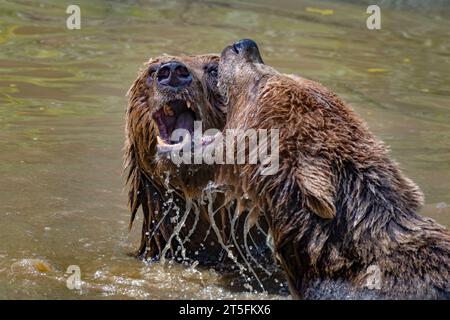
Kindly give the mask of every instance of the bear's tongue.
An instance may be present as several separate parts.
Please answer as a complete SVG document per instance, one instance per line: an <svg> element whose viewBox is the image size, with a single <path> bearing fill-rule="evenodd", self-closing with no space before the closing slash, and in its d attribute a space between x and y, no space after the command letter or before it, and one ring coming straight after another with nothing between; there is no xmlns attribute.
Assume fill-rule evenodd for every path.
<svg viewBox="0 0 450 320"><path fill-rule="evenodd" d="M174 129L184 129L186 130L192 135L194 131L194 123L195 119L194 114L193 112L188 110L178 115ZM172 139L172 143L177 143L182 141L182 137L177 141L173 141Z"/></svg>

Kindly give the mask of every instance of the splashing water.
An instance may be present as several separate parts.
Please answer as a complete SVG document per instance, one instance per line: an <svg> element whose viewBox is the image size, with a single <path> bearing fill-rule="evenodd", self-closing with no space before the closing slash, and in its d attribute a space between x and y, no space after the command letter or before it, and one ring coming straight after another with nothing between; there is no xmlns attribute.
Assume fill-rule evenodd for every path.
<svg viewBox="0 0 450 320"><path fill-rule="evenodd" d="M250 211L246 216L244 224L244 228L243 235L244 233L243 239L245 248L247 252L247 253L253 262L259 266L268 276L272 276L272 273L266 269L263 265L259 264L255 257L253 256L249 247L247 238L250 237L251 241L252 241L253 245L257 246L251 235L250 230L251 226L249 224L248 218L250 217L251 213ZM267 236L267 235L257 223L258 228L263 232L263 234Z"/></svg>
<svg viewBox="0 0 450 320"><path fill-rule="evenodd" d="M232 251L229 245L226 245L223 239L220 231L215 221L214 216L217 211L213 211L213 204L214 200L213 197L213 193L216 192L212 187L213 185L210 183L205 189L206 196L208 201L207 204L208 215L209 215L211 226L217 237L219 243L222 247L227 253L228 257L237 265L241 273L245 273L246 269L242 264L240 264Z"/></svg>
<svg viewBox="0 0 450 320"><path fill-rule="evenodd" d="M179 235L180 232L182 227L184 226L188 216L192 209L192 199L188 198L186 198L186 207L185 212L173 231L168 240L161 254L161 262L165 263L165 257L167 253L171 246L171 243L174 237L178 240L179 244L180 244L182 257L184 261L187 260L186 255L186 250L181 239Z"/></svg>
<svg viewBox="0 0 450 320"><path fill-rule="evenodd" d="M189 241L190 238L194 232L197 226L199 220L200 214L200 210L198 206L195 202L192 202L193 207L194 209L195 219L192 227L186 236L182 243L184 244Z"/></svg>
<svg viewBox="0 0 450 320"><path fill-rule="evenodd" d="M260 264L252 254L247 242L247 238L249 234L250 228L247 221L248 215L246 217L244 231L244 243L245 253L242 251L236 237L237 229L237 222L242 210L238 204L236 207L233 216L228 212L230 223L230 234L233 244L229 245L225 244L221 233L215 221L215 214L223 208L226 204L220 206L217 210L213 210L213 204L215 199L213 196L216 192L224 192L216 188L214 184L211 181L204 190L207 200L207 204L208 214L210 219L211 227L214 231L218 239L219 243L226 252L228 256L239 269L239 271L246 281L251 282L251 277L246 276L246 271L249 271L264 293L266 291L263 284L251 264L246 257L246 255L267 274L272 275L269 271L260 265ZM239 255L244 262L244 264L240 263L232 250L234 246L237 250ZM254 291L250 283L246 283L244 287L251 291ZM254 244L253 238L252 240Z"/></svg>
<svg viewBox="0 0 450 320"><path fill-rule="evenodd" d="M240 207L241 206L237 205L233 217L229 220L231 220L231 236L234 243L241 257L244 261L248 268L248 269L253 275L256 280L263 291L264 292L266 291L261 281L244 254L241 249L236 239L236 231L235 233L236 227L235 229L237 219L238 219L241 212ZM253 256L248 248L248 246L246 246L246 252L248 256L250 256L259 266L259 264ZM246 241L247 235L244 231L244 244ZM248 213L247 216L248 218Z"/></svg>
<svg viewBox="0 0 450 320"><path fill-rule="evenodd" d="M174 209L176 213L175 216L170 220L172 223L176 223L176 225L166 244L161 253L161 262L165 263L167 252L171 249L172 241L174 238L178 241L179 245L176 250L175 255L181 251L182 262L188 260L186 256L186 249L182 243L186 243L181 239L180 234L181 229L183 228L186 222L187 218L193 207L193 202L190 197L186 197L186 207L184 213L180 221L180 209L173 199L173 195L174 191L170 186L170 171L165 171L166 176L164 182L166 189L166 194L169 198L166 202L166 204L171 204L164 213L163 217L157 226L159 226L166 216ZM196 223L194 225L189 233L191 236L195 229ZM155 227L154 233L157 229ZM196 221L198 220L196 217Z"/></svg>

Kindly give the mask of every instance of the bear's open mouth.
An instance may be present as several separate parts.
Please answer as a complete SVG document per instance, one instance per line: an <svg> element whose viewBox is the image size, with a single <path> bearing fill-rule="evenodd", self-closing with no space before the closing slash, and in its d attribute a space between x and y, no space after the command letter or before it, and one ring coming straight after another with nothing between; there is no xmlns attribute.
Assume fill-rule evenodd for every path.
<svg viewBox="0 0 450 320"><path fill-rule="evenodd" d="M157 143L157 152L162 154L171 152L181 150L188 144L193 148L194 128L194 121L201 121L194 109L193 109L190 101L180 100L174 100L167 103L153 114L152 116L158 128ZM215 136L201 136L199 143L200 146L205 146L211 143L215 138ZM173 134L174 130L184 130Z"/></svg>
<svg viewBox="0 0 450 320"><path fill-rule="evenodd" d="M183 149L186 144L191 144L192 138L194 134L194 121L201 121L192 107L192 102L179 99L170 101L153 114L153 118L158 128L159 133L157 137L157 151L162 154ZM175 130L184 130L174 134L173 134ZM187 139L186 135L190 136Z"/></svg>
<svg viewBox="0 0 450 320"><path fill-rule="evenodd" d="M159 133L158 138L158 143L162 144L173 145L180 143L182 141L182 137L180 137L176 140L174 140L173 132L178 129L183 129L192 135L194 131L194 121L198 120L197 115L191 107L191 103L183 100L174 100L167 103L153 114L153 118L158 128Z"/></svg>
<svg viewBox="0 0 450 320"><path fill-rule="evenodd" d="M159 133L158 136L158 144L165 146L178 145L183 139L183 137L178 135L173 135L173 132L178 129L183 129L184 133L192 135L194 132L194 121L198 120L197 115L191 106L190 101L178 100L174 100L167 103L153 114L153 118L158 128Z"/></svg>

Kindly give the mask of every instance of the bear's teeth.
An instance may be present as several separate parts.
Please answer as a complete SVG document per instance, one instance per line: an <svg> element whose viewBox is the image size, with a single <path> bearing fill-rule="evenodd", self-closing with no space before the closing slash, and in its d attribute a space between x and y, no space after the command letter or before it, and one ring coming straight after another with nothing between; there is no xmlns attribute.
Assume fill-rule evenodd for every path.
<svg viewBox="0 0 450 320"><path fill-rule="evenodd" d="M158 136L157 137L157 143L158 141L157 147L157 151L158 153L163 154L172 152L176 152L182 150L186 145L190 145L190 135L188 134L187 133L182 141L176 144L170 144L166 143L163 139Z"/></svg>
<svg viewBox="0 0 450 320"><path fill-rule="evenodd" d="M160 145L167 145L167 144L158 134L157 136L157 144Z"/></svg>
<svg viewBox="0 0 450 320"><path fill-rule="evenodd" d="M171 106L167 105L166 106L165 104L163 109L166 116L173 116L174 114L174 112Z"/></svg>

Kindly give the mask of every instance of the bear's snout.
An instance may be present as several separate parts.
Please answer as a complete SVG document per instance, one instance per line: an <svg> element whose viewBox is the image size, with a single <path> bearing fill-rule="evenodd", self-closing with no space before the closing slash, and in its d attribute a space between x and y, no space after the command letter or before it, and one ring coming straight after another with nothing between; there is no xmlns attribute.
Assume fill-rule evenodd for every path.
<svg viewBox="0 0 450 320"><path fill-rule="evenodd" d="M230 51L249 62L254 63L263 63L258 47L255 41L248 39L243 39L236 42L232 45L226 48L222 53L222 58Z"/></svg>

